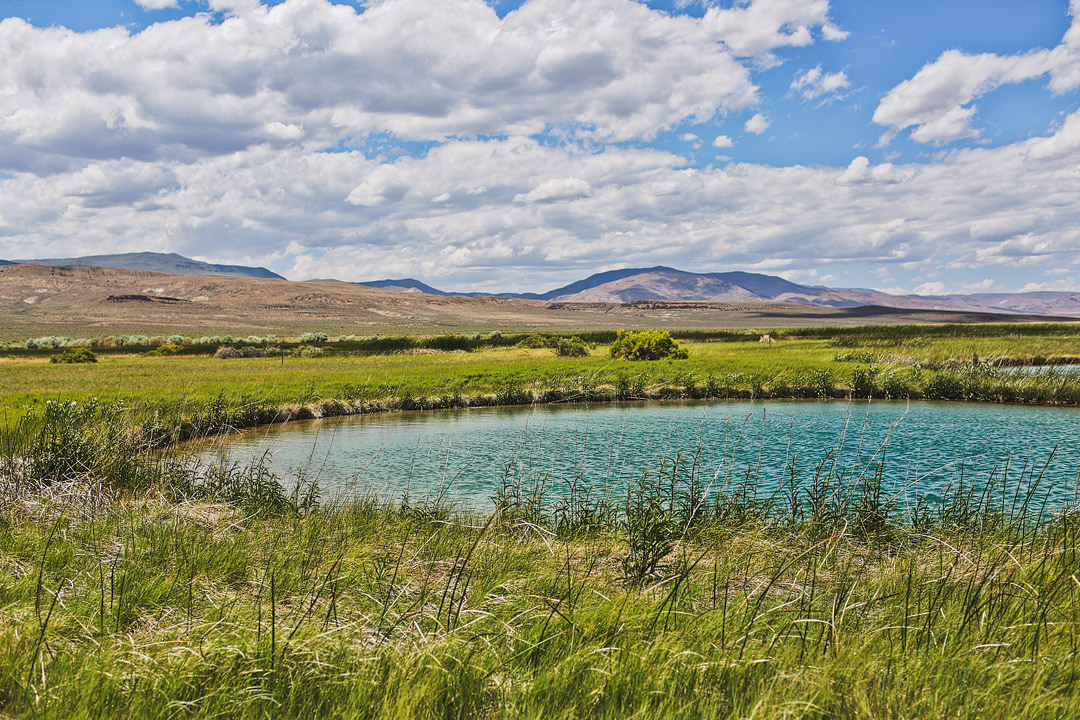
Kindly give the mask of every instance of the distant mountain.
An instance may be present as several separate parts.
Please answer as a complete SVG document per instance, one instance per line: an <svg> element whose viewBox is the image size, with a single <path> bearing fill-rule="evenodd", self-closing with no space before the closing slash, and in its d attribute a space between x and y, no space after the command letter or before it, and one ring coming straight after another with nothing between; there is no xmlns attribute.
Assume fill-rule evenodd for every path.
<svg viewBox="0 0 1080 720"><path fill-rule="evenodd" d="M510 297L520 299L546 299L537 293L517 293L511 292L501 293L479 292L457 292L440 290L413 278L403 278L372 281L349 282L349 284L363 285L388 290L395 292L422 293L436 295L463 297ZM334 279L313 279L305 282L347 282Z"/></svg>
<svg viewBox="0 0 1080 720"><path fill-rule="evenodd" d="M601 273L541 295L542 299L564 301L589 302L630 302L644 300L752 301L775 299L785 294L804 295L809 288L772 276L742 272L700 274L682 271L662 266L652 268L626 269Z"/></svg>
<svg viewBox="0 0 1080 720"><path fill-rule="evenodd" d="M0 260L0 266L10 265L17 264L13 262L5 260Z"/></svg>
<svg viewBox="0 0 1080 720"><path fill-rule="evenodd" d="M10 262L0 260L0 264L33 264L47 266L93 266L119 269L138 270L190 275L211 275L256 278L286 279L281 276L263 267L254 267L206 263L188 258L175 253L140 252L108 255L87 256L72 258L30 259L21 259Z"/></svg>
<svg viewBox="0 0 1080 720"><path fill-rule="evenodd" d="M848 308L866 306L879 306L914 310L985 311L1023 314L1080 316L1080 292L1050 292L951 294L936 296L896 295L868 289L846 289L801 285L773 276L744 272L692 273L665 267L655 267L602 273L542 295L544 299L567 302L598 302L615 303L648 300L747 301L771 301Z"/></svg>
<svg viewBox="0 0 1080 720"><path fill-rule="evenodd" d="M377 281L368 281L357 284L398 292L423 293L434 295L464 295L461 293L450 293L432 287L418 280L411 278L405 278L401 279L389 279Z"/></svg>
<svg viewBox="0 0 1080 720"><path fill-rule="evenodd" d="M629 268L598 273L584 279L544 293L493 293L507 297L578 303L622 303L653 300L658 301L746 302L767 301L845 308L872 306L917 310L936 310L1068 316L1080 316L1080 292L1050 292L953 294L936 296L896 295L868 289L841 289L797 284L775 276L738 271L714 273L693 273L662 266L647 268ZM443 292L414 279L359 283L392 290L456 296L486 296L490 293Z"/></svg>

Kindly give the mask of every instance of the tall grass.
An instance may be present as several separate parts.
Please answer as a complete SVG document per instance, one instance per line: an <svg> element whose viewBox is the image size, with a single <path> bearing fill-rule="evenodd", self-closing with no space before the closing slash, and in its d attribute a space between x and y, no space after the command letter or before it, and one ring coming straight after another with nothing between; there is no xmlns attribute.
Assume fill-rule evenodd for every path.
<svg viewBox="0 0 1080 720"><path fill-rule="evenodd" d="M643 468L622 496L610 497L579 484L557 494L510 468L488 514L446 506L436 498L390 502L367 498L318 507L298 495L292 500L262 463L199 474L183 457L148 454L126 436L118 409L70 407L0 434L0 610L0 715L45 717L708 717L1071 717L1080 709L1076 687L1080 594L1077 516L1068 508L1039 508L1034 491L999 493L997 477L962 480L941 497L902 505L882 492L886 463L868 461L854 478L824 460L803 470L790 458L780 493L760 498L752 469L740 478L714 477L693 455L668 457ZM86 509L86 484L95 497L92 512Z"/></svg>

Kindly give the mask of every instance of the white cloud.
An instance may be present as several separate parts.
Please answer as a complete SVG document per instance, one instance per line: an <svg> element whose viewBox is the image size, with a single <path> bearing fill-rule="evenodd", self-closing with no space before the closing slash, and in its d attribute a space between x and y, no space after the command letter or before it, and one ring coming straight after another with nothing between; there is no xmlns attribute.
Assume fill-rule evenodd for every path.
<svg viewBox="0 0 1080 720"><path fill-rule="evenodd" d="M834 100L840 97L841 91L849 87L850 82L845 72L827 73L822 71L821 66L819 65L811 69L797 73L790 86L790 91L799 93L806 100L813 100L825 96L826 101Z"/></svg>
<svg viewBox="0 0 1080 720"><path fill-rule="evenodd" d="M305 133L301 125L287 124L275 121L265 124L264 130L267 137L282 140L297 140L303 137Z"/></svg>
<svg viewBox="0 0 1080 720"><path fill-rule="evenodd" d="M1080 291L1080 285L1075 278L1071 276L1063 279L1051 282L1031 282L1024 285L1018 292L1073 292Z"/></svg>
<svg viewBox="0 0 1080 720"><path fill-rule="evenodd" d="M712 6L705 13L703 22L713 37L722 42L740 57L760 56L780 47L791 46L806 46L813 42L813 29L820 28L825 39L834 41L846 38L846 33L838 28L828 20L829 0L753 0L746 2L739 2L728 8Z"/></svg>
<svg viewBox="0 0 1080 720"><path fill-rule="evenodd" d="M744 123L744 127L745 131L755 134L762 134L767 131L771 124L771 122L765 114L759 112L754 115Z"/></svg>
<svg viewBox="0 0 1080 720"><path fill-rule="evenodd" d="M698 271L734 267L796 273L829 265L895 268L922 274L949 267L1001 269L1005 282L1021 268L1068 267L1080 253L1079 154L1034 158L1031 149L1052 139L1038 138L1008 146L957 151L926 165L891 167L904 182L835 182L848 169L810 166L774 167L744 163L695 170L673 153L619 146L596 152L586 143L552 147L531 138L513 137L500 140L457 140L437 146L422 157L402 157L388 164L356 152L320 153L298 146L265 146L186 162L122 160L93 161L84 169L41 177L23 173L0 184L0 213L8 223L0 237L0 257L53 256L156 249L259 265L279 256L292 277L336 276L346 280L407 274L495 291L509 272L520 276L522 289L544 289L618 259L621 266L666 264ZM855 162L859 174L872 176L879 167Z"/></svg>
<svg viewBox="0 0 1080 720"><path fill-rule="evenodd" d="M964 284L963 288L964 292L979 293L991 292L1004 290L1004 286L998 281L992 278L984 278L983 280L976 282Z"/></svg>
<svg viewBox="0 0 1080 720"><path fill-rule="evenodd" d="M605 265L665 264L700 270L740 267L806 277L823 267L898 267L929 279L937 268L1002 268L1012 278L1018 268L1070 267L1080 252L1080 112L1068 116L1052 134L1005 146L954 151L915 165L856 158L846 167L777 167L735 162L698 168L676 154L608 140L639 139L753 107L758 99L748 71L728 47L761 53L817 35L829 35L825 2L759 2L733 5L744 21L753 7L768 22L739 36L729 22L724 47L704 20L666 15L630 0L530 0L501 19L480 0L384 0L357 10L319 0L288 0L272 8L232 5L225 19L200 17L156 25L134 35L121 28L80 34L59 28L38 29L11 17L0 24L0 145L0 167L17 175L0 183L0 257L55 256L138 250L165 250L241 263L279 262L294 278L334 275L346 279L410 275L496 290L512 275L521 289L541 289ZM933 101L908 129L929 140L970 131L974 110L962 91L939 113ZM417 156L347 149L374 133L434 143ZM760 111L743 126L750 132L766 133L770 119ZM1069 78L1060 63L1050 74L1052 84ZM776 34L769 30L780 16L794 18ZM713 147L732 147L730 136L716 135ZM552 128L556 143L534 138ZM805 9L821 21L797 20Z"/></svg>
<svg viewBox="0 0 1080 720"><path fill-rule="evenodd" d="M552 202L573 200L588 197L592 194L592 187L587 181L574 177L546 180L529 192L516 194L513 202Z"/></svg>
<svg viewBox="0 0 1080 720"><path fill-rule="evenodd" d="M841 174L836 178L835 182L842 185L849 185L871 183L897 183L907 179L908 175L890 163L884 163L872 167L868 158L864 156L857 156Z"/></svg>
<svg viewBox="0 0 1080 720"><path fill-rule="evenodd" d="M599 140L647 139L684 121L701 122L755 105L758 93L747 68L718 42L707 20L664 14L632 0L529 0L501 19L483 0L389 0L368 4L363 11L322 0L288 0L275 6L217 0L211 6L229 15L219 23L206 14L152 25L133 35L122 27L81 33L59 28L37 28L16 17L0 20L0 97L0 167L48 172L106 158L183 159L231 153L267 140L298 140L301 126L305 143L333 145L344 138L387 132L404 139L432 140L475 135L520 135L556 131Z"/></svg>
<svg viewBox="0 0 1080 720"><path fill-rule="evenodd" d="M835 42L846 40L850 33L842 29L830 22L826 22L822 27L822 34L825 40Z"/></svg>
<svg viewBox="0 0 1080 720"><path fill-rule="evenodd" d="M896 132L912 127L911 138L920 143L942 144L961 139L979 137L980 131L972 122L978 110L975 99L1003 85L1019 83L1049 75L1050 90L1060 93L1080 88L1080 0L1072 0L1070 7L1072 23L1061 43L1052 50L1039 49L1015 55L966 54L958 50L947 50L936 60L927 64L913 77L900 83L883 97L873 115L874 122ZM891 140L891 135L885 135L883 141Z"/></svg>
<svg viewBox="0 0 1080 720"><path fill-rule="evenodd" d="M135 0L136 4L146 9L155 10L178 7L178 0Z"/></svg>
<svg viewBox="0 0 1080 720"><path fill-rule="evenodd" d="M946 286L943 282L937 281L922 283L914 288L914 294L919 295L941 295L946 293Z"/></svg>
<svg viewBox="0 0 1080 720"><path fill-rule="evenodd" d="M1080 114L1075 113L1066 119L1061 128L1052 136L1040 139L1031 145L1029 152L1029 156L1034 159L1047 159L1062 158L1071 155L1077 155L1080 150Z"/></svg>

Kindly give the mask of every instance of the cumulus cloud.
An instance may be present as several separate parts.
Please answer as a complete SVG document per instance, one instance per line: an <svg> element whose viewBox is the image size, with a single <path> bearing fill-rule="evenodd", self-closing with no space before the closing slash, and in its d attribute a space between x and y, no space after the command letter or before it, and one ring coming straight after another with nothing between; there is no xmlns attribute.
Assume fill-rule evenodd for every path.
<svg viewBox="0 0 1080 720"><path fill-rule="evenodd" d="M905 173L889 163L884 163L872 167L868 158L864 156L857 156L841 174L837 177L835 182L842 185L849 185L871 183L894 183L903 181L906 177Z"/></svg>
<svg viewBox="0 0 1080 720"><path fill-rule="evenodd" d="M828 20L829 0L754 0L750 2L737 3L728 8L712 6L705 13L703 23L713 37L726 45L740 58L763 55L779 47L792 46L806 46L813 42L813 30L819 28L825 40L836 41L845 39L848 34Z"/></svg>
<svg viewBox="0 0 1080 720"><path fill-rule="evenodd" d="M836 99L840 96L841 91L849 87L850 82L845 72L827 73L819 65L811 69L797 73L790 86L790 91L800 94L805 100L815 100L823 97L827 102Z"/></svg>
<svg viewBox="0 0 1080 720"><path fill-rule="evenodd" d="M155 10L170 8L179 6L178 0L135 0L136 4L146 9Z"/></svg>
<svg viewBox="0 0 1080 720"><path fill-rule="evenodd" d="M771 124L771 122L765 114L760 112L755 114L744 123L744 128L747 132L760 135L767 131Z"/></svg>
<svg viewBox="0 0 1080 720"><path fill-rule="evenodd" d="M1062 127L1052 136L1040 139L1031 145L1029 152L1030 157L1037 159L1046 159L1066 157L1070 155L1077 155L1080 150L1080 114L1075 113L1066 119Z"/></svg>
<svg viewBox="0 0 1080 720"><path fill-rule="evenodd" d="M497 290L507 271L520 274L522 289L544 289L619 258L620 264L667 264L702 270L736 266L772 272L803 272L827 262L923 272L950 267L1010 268L1069 265L1080 250L1079 153L1035 157L1032 149L1054 137L1038 138L1002 147L957 151L930 165L879 167L858 158L847 168L801 166L777 168L740 162L697 170L673 153L620 145L597 152L587 143L553 146L528 137L448 141L419 156L386 162L357 152L319 153L294 145L279 149L266 145L182 164L124 159L93 162L86 168L45 178L23 173L0 184L0 212L7 224L0 236L0 258L159 249L206 256L209 246L218 260L263 264L276 257L292 278L331 276L359 280L378 276L417 275L434 281L453 277L452 286ZM873 182L875 173L905 178L903 182ZM837 182L848 171L860 182Z"/></svg>
<svg viewBox="0 0 1080 720"><path fill-rule="evenodd" d="M61 28L37 28L16 17L0 21L0 97L0 168L55 171L84 161L117 158L184 160L239 151L270 139L335 144L341 139L385 132L404 139L440 141L450 136L539 134L550 129L601 140L647 139L683 121L702 122L724 113L746 109L758 101L750 74L705 19L668 15L631 0L529 0L501 19L483 0L389 0L367 4L363 10L322 0L288 0L271 8L248 0L214 0L210 7L228 14L221 22L205 14L156 24L132 35L124 27L80 33Z"/></svg>
<svg viewBox="0 0 1080 720"><path fill-rule="evenodd" d="M1048 76L1050 90L1060 93L1080 87L1080 0L1070 0L1072 23L1061 43L1052 50L1038 49L1016 55L999 55L991 53L967 54L957 50L947 50L936 60L926 65L913 77L900 83L883 97L873 115L873 121L895 132L912 128L911 138L919 143L942 144L962 139L978 137L981 131L972 124L978 109L974 101L983 95L1005 84L1013 84Z"/></svg>
<svg viewBox="0 0 1080 720"><path fill-rule="evenodd" d="M838 42L847 39L850 33L830 22L826 22L822 27L822 35L825 40L833 42Z"/></svg>
<svg viewBox="0 0 1080 720"><path fill-rule="evenodd" d="M15 175L0 182L0 257L55 256L138 250L164 250L234 262L275 265L291 276L351 279L411 275L489 290L505 289L506 271L516 272L522 289L545 289L606 264L667 264L703 270L736 266L809 278L825 262L926 273L936 268L1069 266L1080 251L1080 177L1080 112L1067 117L1052 133L1012 145L952 152L920 165L880 163L859 156L846 167L777 167L735 162L699 168L682 156L633 143L665 131L708 138L694 123L737 112L753 113L758 97L747 68L777 48L816 39L843 39L820 0L762 0L706 10L702 19L664 14L632 0L529 0L501 19L481 0L382 0L357 9L320 0L288 0L273 7L214 0L217 13L155 25L135 34L121 28L78 33L60 28L39 29L12 17L0 24L0 168ZM956 92L943 112L929 99L908 129L929 140L970 131L979 84ZM369 149L371 135L428 142L400 155ZM744 123L745 132L765 134L771 121L760 111ZM793 89L828 92L824 71ZM1049 80L1064 87L1071 76L1056 59ZM721 133L710 142L719 149L734 143Z"/></svg>
<svg viewBox="0 0 1080 720"><path fill-rule="evenodd" d="M588 197L592 194L592 187L588 182L579 178L559 178L545 181L532 190L526 193L520 193L514 196L514 202L552 202L573 200Z"/></svg>

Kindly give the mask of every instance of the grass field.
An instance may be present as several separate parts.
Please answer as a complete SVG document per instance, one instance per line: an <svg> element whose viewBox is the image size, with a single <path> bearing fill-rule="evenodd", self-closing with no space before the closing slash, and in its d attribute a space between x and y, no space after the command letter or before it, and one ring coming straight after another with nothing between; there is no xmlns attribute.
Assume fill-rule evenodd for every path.
<svg viewBox="0 0 1080 720"><path fill-rule="evenodd" d="M1071 326L1028 326L957 326L933 329L798 330L769 346L754 339L687 343L691 356L687 360L626 363L610 359L603 344L583 358L558 358L546 349L530 350L517 347L481 347L473 351L429 354L355 355L329 342L330 353L321 357L278 357L219 359L203 355L151 358L133 354L104 353L96 364L50 365L47 351L0 361L0 404L7 424L48 400L82 400L89 397L162 407L195 409L214 402L256 413L282 407L325 406L323 411L348 411L347 405L367 404L387 408L437 407L479 403L619 399L639 397L800 397L859 396L1073 403L1080 400L1077 384L1069 377L1014 375L997 369L996 364L1058 363L1080 356L1080 337Z"/></svg>
<svg viewBox="0 0 1080 720"><path fill-rule="evenodd" d="M691 342L686 361L613 362L600 346L584 359L556 358L551 351L504 347L435 354L342 356L230 359L103 354L97 364L55 365L38 356L0 362L0 658L0 717L695 718L1064 718L1080 714L1077 659L1080 648L1080 525L1075 507L1035 515L1022 500L1006 507L979 490L979 477L928 504L900 509L881 497L879 476L822 475L772 504L748 494L703 492L699 468L641 467L640 479L618 498L581 496L537 502L527 486L494 492L491 513L455 509L429 499L357 500L338 506L318 506L315 488L299 483L292 492L264 466L197 469L180 449L146 452L180 438L278 418L286 405L322 412L644 397L907 396L1017 402L1080 403L1080 381L1066 374L1010 375L994 363L1059 362L1080 354L1080 340L1068 327L794 332L770 347L755 341Z"/></svg>

